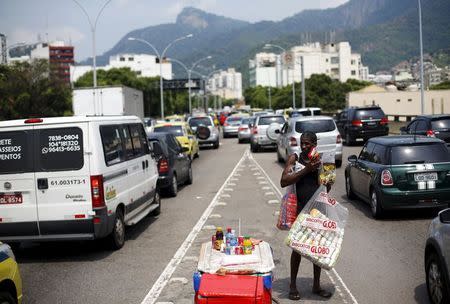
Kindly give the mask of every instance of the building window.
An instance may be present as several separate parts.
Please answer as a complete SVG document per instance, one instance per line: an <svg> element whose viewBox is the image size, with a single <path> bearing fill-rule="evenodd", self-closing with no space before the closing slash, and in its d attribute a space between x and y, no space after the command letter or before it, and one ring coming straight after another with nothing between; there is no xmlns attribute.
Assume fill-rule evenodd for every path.
<svg viewBox="0 0 450 304"><path fill-rule="evenodd" d="M408 99L408 102L412 102L412 99Z"/></svg>
<svg viewBox="0 0 450 304"><path fill-rule="evenodd" d="M355 65L355 60L351 60L351 65Z"/></svg>
<svg viewBox="0 0 450 304"><path fill-rule="evenodd" d="M355 76L356 75L356 71L354 70L352 70L351 73L352 76Z"/></svg>
<svg viewBox="0 0 450 304"><path fill-rule="evenodd" d="M327 57L325 60L328 64L329 60Z"/></svg>
<svg viewBox="0 0 450 304"><path fill-rule="evenodd" d="M119 61L120 60L121 61L125 61L125 58L124 57L120 57Z"/></svg>
<svg viewBox="0 0 450 304"><path fill-rule="evenodd" d="M398 99L395 101L399 102L402 100Z"/></svg>
<svg viewBox="0 0 450 304"><path fill-rule="evenodd" d="M129 56L128 61L134 61L134 57L130 57Z"/></svg>
<svg viewBox="0 0 450 304"><path fill-rule="evenodd" d="M339 62L339 57L331 57L331 64L338 64Z"/></svg>

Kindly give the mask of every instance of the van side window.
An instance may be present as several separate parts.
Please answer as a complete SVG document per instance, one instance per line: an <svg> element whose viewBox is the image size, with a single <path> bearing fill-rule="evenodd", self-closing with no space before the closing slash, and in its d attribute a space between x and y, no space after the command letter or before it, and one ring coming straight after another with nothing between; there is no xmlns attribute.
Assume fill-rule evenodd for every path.
<svg viewBox="0 0 450 304"><path fill-rule="evenodd" d="M144 154L150 154L152 148L149 144L148 138L144 128L142 124L138 124L138 130L140 134L142 144L143 148Z"/></svg>
<svg viewBox="0 0 450 304"><path fill-rule="evenodd" d="M134 155L137 156L143 155L144 153L141 137L139 130L139 125L134 124L129 126L130 127L132 142L133 143Z"/></svg>
<svg viewBox="0 0 450 304"><path fill-rule="evenodd" d="M128 126L123 126L122 133L125 146L125 150L127 158L132 158L134 155L132 140Z"/></svg>
<svg viewBox="0 0 450 304"><path fill-rule="evenodd" d="M112 126L101 126L100 131L102 140L105 159L106 165L109 166L120 162L125 160L124 150L120 134L121 129L121 125L114 125Z"/></svg>
<svg viewBox="0 0 450 304"><path fill-rule="evenodd" d="M34 149L33 144L33 135L32 131L14 131L10 132L0 132L0 174L13 174L17 173L30 172L34 171L33 152Z"/></svg>
<svg viewBox="0 0 450 304"><path fill-rule="evenodd" d="M73 170L78 170L84 167L83 134L81 129L77 127L63 128L42 129L38 130L38 147L39 154L36 171L50 171Z"/></svg>

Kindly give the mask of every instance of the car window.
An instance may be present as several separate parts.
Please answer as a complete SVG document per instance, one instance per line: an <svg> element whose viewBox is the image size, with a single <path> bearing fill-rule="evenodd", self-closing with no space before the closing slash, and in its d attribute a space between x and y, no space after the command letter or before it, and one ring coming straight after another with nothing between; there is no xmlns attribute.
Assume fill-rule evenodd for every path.
<svg viewBox="0 0 450 304"><path fill-rule="evenodd" d="M143 141L141 139L141 135L139 129L139 125L130 125L130 131L132 140L134 155L137 156L143 155L144 153Z"/></svg>
<svg viewBox="0 0 450 304"><path fill-rule="evenodd" d="M33 131L15 131L13 132L0 132L0 173L4 174L7 173L17 173L30 172L34 171L33 158L33 150L32 141Z"/></svg>
<svg viewBox="0 0 450 304"><path fill-rule="evenodd" d="M112 126L101 126L100 129L106 165L109 166L120 162L125 160L125 155L123 147L122 140L120 135L121 127L120 125L114 125Z"/></svg>
<svg viewBox="0 0 450 304"><path fill-rule="evenodd" d="M368 142L363 148L361 152L360 151L359 160L369 161L372 161L372 156L371 154L374 147L374 144L370 142Z"/></svg>
<svg viewBox="0 0 450 304"><path fill-rule="evenodd" d="M167 143L169 148L172 152L177 154L179 152L180 146L178 142L174 136L169 135L167 138Z"/></svg>
<svg viewBox="0 0 450 304"><path fill-rule="evenodd" d="M208 117L194 117L189 120L189 125L192 127L196 127L200 125L211 126L212 126L212 123L210 118Z"/></svg>
<svg viewBox="0 0 450 304"><path fill-rule="evenodd" d="M380 164L384 165L387 164L386 151L386 147L378 144L376 144L373 149L370 157L374 163Z"/></svg>
<svg viewBox="0 0 450 304"><path fill-rule="evenodd" d="M76 127L66 128L43 129L38 131L38 144L37 149L40 151L38 171L51 171L74 170L78 170L82 168L84 164L83 147L83 134L81 129Z"/></svg>
<svg viewBox="0 0 450 304"><path fill-rule="evenodd" d="M296 132L301 133L305 133L303 132L310 131L316 133L329 132L335 130L336 128L334 121L330 119L322 119L320 120L298 121L296 122L295 127Z"/></svg>
<svg viewBox="0 0 450 304"><path fill-rule="evenodd" d="M259 118L258 125L269 125L273 123L283 124L285 121L284 117L280 116L265 116Z"/></svg>
<svg viewBox="0 0 450 304"><path fill-rule="evenodd" d="M413 130L413 131L416 130L418 132L423 132L428 130L428 125L426 121L424 120L419 120L417 123L417 124Z"/></svg>
<svg viewBox="0 0 450 304"><path fill-rule="evenodd" d="M414 132L412 131L416 130L416 127L418 123L418 121L414 121L410 123L407 128L410 132Z"/></svg>
<svg viewBox="0 0 450 304"><path fill-rule="evenodd" d="M157 133L161 132L165 132L170 133L176 136L183 136L183 131L181 126L178 126L167 125L163 126L159 126L154 128L154 132L158 132Z"/></svg>
<svg viewBox="0 0 450 304"><path fill-rule="evenodd" d="M385 117L385 115L381 108L377 108L379 109L357 109L355 113L355 119L363 120L374 119L380 119Z"/></svg>
<svg viewBox="0 0 450 304"><path fill-rule="evenodd" d="M164 156L163 148L162 148L161 144L158 140L154 139L155 140L151 140L151 144L153 149L153 151L156 157Z"/></svg>
<svg viewBox="0 0 450 304"><path fill-rule="evenodd" d="M434 143L430 144L422 144L406 146L402 146L392 147L391 152L391 165L412 164L434 163L445 162L450 162L450 155L448 149L444 143Z"/></svg>
<svg viewBox="0 0 450 304"><path fill-rule="evenodd" d="M432 130L446 130L450 129L450 118L442 118L444 119L432 120L431 122L431 126Z"/></svg>

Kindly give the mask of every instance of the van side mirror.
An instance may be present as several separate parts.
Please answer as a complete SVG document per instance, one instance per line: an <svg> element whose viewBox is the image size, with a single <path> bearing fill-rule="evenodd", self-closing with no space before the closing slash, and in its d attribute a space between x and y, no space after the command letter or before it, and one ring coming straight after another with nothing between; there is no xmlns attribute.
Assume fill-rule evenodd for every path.
<svg viewBox="0 0 450 304"><path fill-rule="evenodd" d="M355 155L351 155L348 157L348 161L351 163L353 163L357 161L357 156Z"/></svg>
<svg viewBox="0 0 450 304"><path fill-rule="evenodd" d="M441 210L443 211L439 212L439 218L441 223L450 224L450 207L449 209Z"/></svg>

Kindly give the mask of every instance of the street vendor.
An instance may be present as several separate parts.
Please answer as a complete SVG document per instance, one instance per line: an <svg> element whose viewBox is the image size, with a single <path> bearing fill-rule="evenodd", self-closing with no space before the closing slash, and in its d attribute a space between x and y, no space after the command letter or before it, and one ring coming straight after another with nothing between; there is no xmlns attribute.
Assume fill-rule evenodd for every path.
<svg viewBox="0 0 450 304"><path fill-rule="evenodd" d="M319 187L319 178L320 157L311 157L311 152L317 147L317 137L315 133L306 130L301 136L300 141L301 151L299 154L295 153L290 155L283 170L280 183L284 187L295 184L295 188L297 197L297 216ZM301 255L293 250L291 255L290 264L290 278L289 299L298 301L301 297L296 284L298 272L301 260ZM313 263L314 271L314 279L312 292L324 298L330 298L332 293L321 288L320 282L321 268ZM305 167L301 170L293 173L292 171L297 161ZM327 190L329 191L331 186L327 184Z"/></svg>

